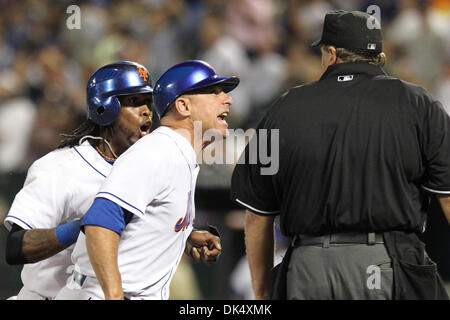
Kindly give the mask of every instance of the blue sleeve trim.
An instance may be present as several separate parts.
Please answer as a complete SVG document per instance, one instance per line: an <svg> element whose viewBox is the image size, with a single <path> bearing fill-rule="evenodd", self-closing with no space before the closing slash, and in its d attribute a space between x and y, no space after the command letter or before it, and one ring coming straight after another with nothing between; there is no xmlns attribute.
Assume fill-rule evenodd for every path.
<svg viewBox="0 0 450 320"><path fill-rule="evenodd" d="M124 217L125 225L129 225L128 224L131 220L133 218L134 214L127 210L123 208L122 208L124 211Z"/></svg>
<svg viewBox="0 0 450 320"><path fill-rule="evenodd" d="M127 223L131 220L132 214L127 211L124 213L124 209L117 204L107 199L103 198L96 198L94 202L88 211L83 218L81 225L82 230L84 233L84 225L94 225L106 228L115 232L120 235L124 229Z"/></svg>

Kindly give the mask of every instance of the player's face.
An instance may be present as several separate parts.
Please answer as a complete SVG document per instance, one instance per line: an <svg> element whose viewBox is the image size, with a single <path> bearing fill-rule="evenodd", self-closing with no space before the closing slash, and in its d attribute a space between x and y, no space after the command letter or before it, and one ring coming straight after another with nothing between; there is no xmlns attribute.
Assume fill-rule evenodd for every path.
<svg viewBox="0 0 450 320"><path fill-rule="evenodd" d="M202 89L193 94L188 95L191 101L192 108L191 111L191 119L194 121L202 121L202 131L211 130L218 130L223 137L228 136L228 124L226 119L230 111L230 107L233 102L231 97L218 86L214 86Z"/></svg>
<svg viewBox="0 0 450 320"><path fill-rule="evenodd" d="M147 93L145 94L136 94L119 97L121 104L121 111L119 117L113 125L114 135L111 139L115 149L120 154L142 137L150 133L152 125L152 112L150 108L152 101L152 94Z"/></svg>

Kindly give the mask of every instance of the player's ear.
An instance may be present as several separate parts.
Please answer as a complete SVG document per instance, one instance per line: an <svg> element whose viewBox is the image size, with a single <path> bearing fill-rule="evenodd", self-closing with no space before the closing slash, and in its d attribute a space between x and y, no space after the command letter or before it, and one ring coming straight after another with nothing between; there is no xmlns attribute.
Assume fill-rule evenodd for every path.
<svg viewBox="0 0 450 320"><path fill-rule="evenodd" d="M191 112L191 102L189 98L185 96L182 95L175 100L174 105L175 103L175 108L178 112L178 113L184 117L186 117L190 116Z"/></svg>

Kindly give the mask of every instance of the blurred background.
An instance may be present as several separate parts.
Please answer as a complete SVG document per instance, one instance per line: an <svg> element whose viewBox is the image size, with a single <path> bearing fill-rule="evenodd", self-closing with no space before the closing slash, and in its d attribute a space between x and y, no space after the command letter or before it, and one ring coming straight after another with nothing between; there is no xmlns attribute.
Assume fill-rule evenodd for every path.
<svg viewBox="0 0 450 320"><path fill-rule="evenodd" d="M392 75L423 86L442 102L450 113L450 0L381 0L375 1L353 0L147 0L111 1L0 0L0 224L15 196L23 184L28 167L34 161L57 147L61 133L69 133L86 118L85 86L90 75L102 65L119 60L132 60L145 65L150 71L153 82L169 67L186 59L202 59L212 64L219 74L240 76L241 85L231 93L234 103L229 121L230 128L253 129L276 97L291 87L317 80L320 76L320 54L309 45L321 35L323 17L329 10L338 9L366 11L369 5L377 5L380 9L382 27L385 39L384 50L388 59L384 69ZM224 251L218 264L212 267L204 267L184 259L172 284L171 299L252 299L251 286L245 253L243 227L243 211L228 199L232 165L203 165L198 179L196 195L196 223L199 227L211 224L220 228ZM437 203L432 200L427 231L424 236L430 256L436 261L443 280L450 282L450 230ZM20 274L21 266L7 266L4 259L6 229L0 225L0 300L15 295L21 287ZM71 4L80 7L80 29L68 29L68 23L74 11L66 11ZM287 240L277 232L278 260L282 256Z"/></svg>

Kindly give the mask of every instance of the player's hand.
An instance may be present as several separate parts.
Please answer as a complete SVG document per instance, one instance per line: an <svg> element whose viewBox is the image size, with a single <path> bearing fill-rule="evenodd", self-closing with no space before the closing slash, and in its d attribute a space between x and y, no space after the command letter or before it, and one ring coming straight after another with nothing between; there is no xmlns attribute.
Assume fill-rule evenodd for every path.
<svg viewBox="0 0 450 320"><path fill-rule="evenodd" d="M214 235L207 231L201 230L196 230L191 233L188 239L186 246L186 253L193 258L197 262L201 262L210 265L216 262L222 251L221 245L219 237Z"/></svg>

